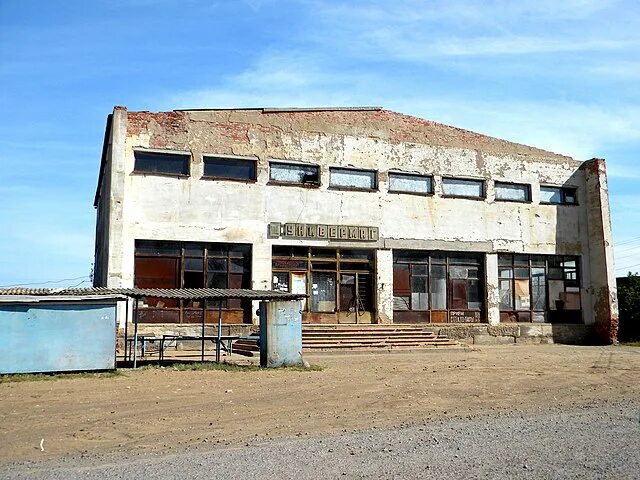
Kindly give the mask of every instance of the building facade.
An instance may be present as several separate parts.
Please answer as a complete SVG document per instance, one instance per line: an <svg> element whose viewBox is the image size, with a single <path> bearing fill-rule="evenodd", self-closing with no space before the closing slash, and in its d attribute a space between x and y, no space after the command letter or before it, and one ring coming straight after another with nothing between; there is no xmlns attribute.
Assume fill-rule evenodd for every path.
<svg viewBox="0 0 640 480"><path fill-rule="evenodd" d="M273 289L307 294L303 316L306 323L563 324L591 325L603 341L616 341L617 310L605 161L598 159L583 161L378 108L184 110L168 112L130 112L118 106L108 118L95 203L97 209L95 285L113 287L195 288L199 287ZM157 324L189 324L217 319L219 305L197 305L149 298L141 306L141 321ZM255 324L255 306L238 301L221 305L226 324Z"/></svg>

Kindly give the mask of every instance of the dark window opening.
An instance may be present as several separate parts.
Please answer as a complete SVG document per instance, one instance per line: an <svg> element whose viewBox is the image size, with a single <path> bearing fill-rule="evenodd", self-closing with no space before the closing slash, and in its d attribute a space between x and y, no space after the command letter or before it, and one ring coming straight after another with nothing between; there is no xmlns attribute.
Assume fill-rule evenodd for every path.
<svg viewBox="0 0 640 480"><path fill-rule="evenodd" d="M394 322L402 323L426 322L439 323L443 322L466 323L483 321L483 259L482 254L450 252L452 253L411 250L394 250L393 294Z"/></svg>
<svg viewBox="0 0 640 480"><path fill-rule="evenodd" d="M203 156L204 168L204 177L216 179L254 181L256 180L256 160L236 158L208 156Z"/></svg>
<svg viewBox="0 0 640 480"><path fill-rule="evenodd" d="M188 176L189 172L190 154L159 153L153 152L135 151L134 156L135 160L134 165L134 172L143 173L156 173L173 175Z"/></svg>
<svg viewBox="0 0 640 480"><path fill-rule="evenodd" d="M251 245L241 244L172 242L136 240L134 285L139 288L251 288ZM161 299L145 298L141 303L141 322L166 323L190 323L202 321L202 310L205 309L206 322L217 322L218 301L207 301L207 305L203 305L202 301L182 301L170 299ZM224 312L223 319L225 323L251 322L251 303L235 299L222 302Z"/></svg>

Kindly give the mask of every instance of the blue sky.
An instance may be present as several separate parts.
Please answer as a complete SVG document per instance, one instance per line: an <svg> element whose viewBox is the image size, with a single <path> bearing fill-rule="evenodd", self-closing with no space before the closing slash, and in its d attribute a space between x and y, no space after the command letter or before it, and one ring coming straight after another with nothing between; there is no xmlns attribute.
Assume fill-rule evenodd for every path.
<svg viewBox="0 0 640 480"><path fill-rule="evenodd" d="M618 274L640 270L640 169L636 163L640 148L640 6L636 1L578 0L462 1L295 1L277 0L216 1L162 0L59 1L0 0L0 265L0 286L30 283L52 286L73 285L88 280L93 257L95 211L92 206L106 116L116 104L135 110L170 110L176 108L253 106L328 106L376 105L584 159L605 157L608 164Z"/></svg>

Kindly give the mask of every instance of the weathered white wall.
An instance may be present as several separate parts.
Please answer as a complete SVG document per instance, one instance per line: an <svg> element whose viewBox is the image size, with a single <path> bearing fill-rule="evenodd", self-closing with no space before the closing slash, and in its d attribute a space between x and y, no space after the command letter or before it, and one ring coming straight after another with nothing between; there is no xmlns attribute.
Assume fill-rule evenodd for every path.
<svg viewBox="0 0 640 480"><path fill-rule="evenodd" d="M438 248L443 250L588 255L587 205L582 196L585 189L585 177L579 162L565 157L495 140L487 152L482 148L487 137L478 136L477 148L435 145L410 141L389 141L372 126L340 126L346 131L334 132L334 126L290 123L288 130L252 113L246 118L239 112L231 112L224 123L212 118L212 112L169 113L172 121L156 122L154 114L136 113L135 127L127 128L126 110L115 110L113 123L114 135L111 171L109 286L133 286L134 239L153 239L213 242L249 242L254 244L253 288L271 288L271 244L295 244L303 241L267 239L268 222L292 222L379 226L381 239L377 244L336 242L332 245L373 246L392 248ZM442 175L468 177L531 184L532 203L495 202L492 182L487 182L487 200L445 198L440 195ZM192 154L191 175L187 178L134 174L134 148L162 148L187 151ZM202 153L252 155L258 159L258 179L256 183L202 180ZM271 158L321 164L321 188L268 185L268 163ZM379 190L375 192L352 192L329 189L329 166L351 166L378 170ZM387 193L389 170L434 174L436 194L428 197ZM576 206L539 205L540 184L577 186L580 204ZM389 250L378 252L378 282L389 284L392 256ZM389 286L378 292L380 312L392 318ZM497 285L495 257L490 254L487 267L487 285ZM489 296L489 320L496 322L496 293ZM330 245L329 241L305 241L305 245ZM584 291L583 305L591 304L590 293ZM583 279L589 278L588 263L583 263ZM235 120L256 123L240 128ZM584 309L587 323L592 321L589 309Z"/></svg>

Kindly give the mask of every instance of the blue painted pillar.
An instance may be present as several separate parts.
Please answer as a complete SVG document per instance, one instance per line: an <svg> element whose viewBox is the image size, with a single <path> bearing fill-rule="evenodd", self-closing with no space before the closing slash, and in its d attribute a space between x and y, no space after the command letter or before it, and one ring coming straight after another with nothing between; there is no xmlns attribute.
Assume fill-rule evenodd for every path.
<svg viewBox="0 0 640 480"><path fill-rule="evenodd" d="M274 301L266 302L262 301L260 305L260 363L262 367L275 367L297 365L303 365L302 350L302 315L299 301Z"/></svg>

